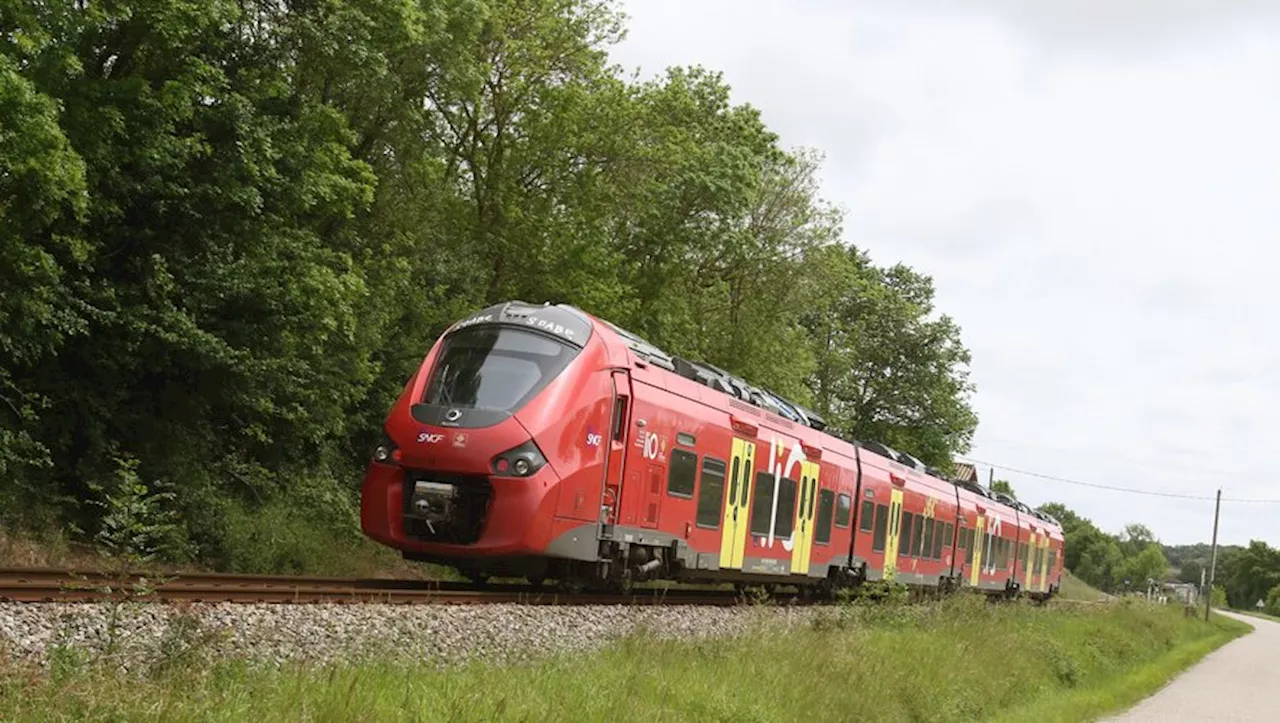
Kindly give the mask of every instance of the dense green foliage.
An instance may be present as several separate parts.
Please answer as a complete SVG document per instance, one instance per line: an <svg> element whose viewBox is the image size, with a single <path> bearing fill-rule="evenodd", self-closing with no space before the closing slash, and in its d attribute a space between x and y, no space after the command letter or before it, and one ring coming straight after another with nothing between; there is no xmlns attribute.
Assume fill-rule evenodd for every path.
<svg viewBox="0 0 1280 723"><path fill-rule="evenodd" d="M1270 547L1266 542L1252 539L1247 547L1233 546L1219 549L1215 577L1216 585L1223 587L1228 605L1253 612L1260 599L1264 604L1263 612L1280 617L1280 549Z"/></svg>
<svg viewBox="0 0 1280 723"><path fill-rule="evenodd" d="M354 501L362 465L388 406L444 326L473 308L506 298L572 303L630 328L672 351L724 366L825 413L837 430L895 445L937 466L966 449L976 424L958 326L934 309L931 279L902 265L881 269L841 240L841 215L817 196L815 153L785 148L750 105L735 104L722 77L700 68L674 68L650 82L632 82L608 63L607 50L624 30L620 14L601 0L326 0L278 3L255 0L123 0L106 4L0 0L0 477L0 502L10 526L72 529L78 539L128 539L140 553L242 570L310 570L341 537L358 538Z"/></svg>
<svg viewBox="0 0 1280 723"><path fill-rule="evenodd" d="M989 487L992 492L1001 493L1005 494L1016 499L1016 494L1010 482L1006 480L1001 479L997 480L993 480Z"/></svg>
<svg viewBox="0 0 1280 723"><path fill-rule="evenodd" d="M1259 599L1264 602L1264 612L1280 617L1280 551L1261 540L1251 540L1248 546L1232 545L1218 546L1215 576L1215 594L1220 588L1222 595L1222 604L1248 611L1256 611ZM1211 545L1203 543L1198 544L1166 547L1165 552L1171 564L1179 567L1178 580L1199 584L1202 569L1207 580L1213 563Z"/></svg>
<svg viewBox="0 0 1280 723"><path fill-rule="evenodd" d="M1089 720L1148 695L1214 648L1248 630L1246 625L1216 615L1211 623L1183 615L1180 607L1126 604L1053 608L988 604L966 594L929 606L859 605L825 611L809 626L790 629L762 622L750 636L685 642L636 635L595 654L578 653L508 668L477 664L450 669L389 656L394 644L377 649L376 662L263 669L234 661L198 662L206 631L192 629L168 648L166 656L125 678L108 667L82 663L74 655L62 654L49 677L34 683L21 676L0 676L0 716L7 718L72 718L194 720L307 718L325 720L610 720L622 716L630 720L923 720Z"/></svg>
<svg viewBox="0 0 1280 723"><path fill-rule="evenodd" d="M1161 547L1150 530L1142 524L1128 524L1119 535L1102 532L1090 519L1081 516L1059 503L1047 503L1037 508L1053 516L1062 524L1065 538L1064 563L1080 580L1103 591L1117 593L1132 591L1145 592L1149 579L1161 584L1166 580L1169 566Z"/></svg>

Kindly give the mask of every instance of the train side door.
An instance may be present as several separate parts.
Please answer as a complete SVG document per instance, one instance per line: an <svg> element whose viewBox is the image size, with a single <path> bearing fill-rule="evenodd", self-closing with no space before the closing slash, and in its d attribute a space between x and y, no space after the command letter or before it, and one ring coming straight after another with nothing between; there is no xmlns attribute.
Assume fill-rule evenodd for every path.
<svg viewBox="0 0 1280 723"><path fill-rule="evenodd" d="M795 537L792 553L791 573L808 574L814 534L814 524L815 500L818 489L819 464L805 460L801 465L800 500L793 529Z"/></svg>
<svg viewBox="0 0 1280 723"><path fill-rule="evenodd" d="M723 511L722 538L719 565L721 569L741 569L745 553L745 542L748 529L748 504L750 488L754 473L755 443L734 437L732 441L732 448L729 472L729 488Z"/></svg>
<svg viewBox="0 0 1280 723"><path fill-rule="evenodd" d="M1036 575L1039 579L1035 583L1035 591L1040 592L1046 592L1048 589L1048 583L1050 571L1048 567L1051 538L1046 533L1040 537L1037 547L1037 564Z"/></svg>
<svg viewBox="0 0 1280 723"><path fill-rule="evenodd" d="M980 575L984 562L983 558L985 515L983 511L979 509L974 530L974 535L971 544L973 548L973 556L970 565L970 585L977 588L980 583Z"/></svg>
<svg viewBox="0 0 1280 723"><path fill-rule="evenodd" d="M623 370L616 370L611 373L614 394L604 482L600 506L600 520L603 529L607 530L619 522L619 516L626 459L627 443L632 397L629 372Z"/></svg>
<svg viewBox="0 0 1280 723"><path fill-rule="evenodd" d="M1025 576L1024 589L1030 592L1036 591L1036 577L1039 573L1040 564L1039 557L1040 559L1039 534L1032 528L1027 544L1027 554L1026 559L1023 563L1025 570L1024 574Z"/></svg>
<svg viewBox="0 0 1280 723"><path fill-rule="evenodd" d="M897 559L899 553L903 502L904 494L902 489L894 487L891 491L891 498L889 508L889 523L885 546L885 555L883 569L883 579L887 582L893 580L896 575Z"/></svg>

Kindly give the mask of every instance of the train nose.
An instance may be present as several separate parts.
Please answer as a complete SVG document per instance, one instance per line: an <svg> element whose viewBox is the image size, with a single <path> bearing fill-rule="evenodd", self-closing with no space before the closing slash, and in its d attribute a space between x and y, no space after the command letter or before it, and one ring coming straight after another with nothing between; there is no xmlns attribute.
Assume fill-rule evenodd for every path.
<svg viewBox="0 0 1280 723"><path fill-rule="evenodd" d="M554 492L558 477L536 443L530 438L484 460L484 471L473 460L468 473L457 473L448 468L406 467L403 471L403 491L399 507L404 531L411 540L429 544L466 546L474 552L491 547L503 549L525 542L528 535L539 535L536 511L548 504L554 504Z"/></svg>

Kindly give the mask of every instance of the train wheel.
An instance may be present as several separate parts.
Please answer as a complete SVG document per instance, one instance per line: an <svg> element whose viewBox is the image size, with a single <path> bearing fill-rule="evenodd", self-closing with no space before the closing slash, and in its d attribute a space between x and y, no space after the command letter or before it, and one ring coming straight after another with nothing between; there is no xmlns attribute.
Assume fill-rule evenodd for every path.
<svg viewBox="0 0 1280 723"><path fill-rule="evenodd" d="M471 571L466 573L466 575L475 586L484 587L489 583L490 576L487 572L477 571Z"/></svg>
<svg viewBox="0 0 1280 723"><path fill-rule="evenodd" d="M543 589L545 582L545 576L536 575L526 576L527 580L535 590L539 590Z"/></svg>

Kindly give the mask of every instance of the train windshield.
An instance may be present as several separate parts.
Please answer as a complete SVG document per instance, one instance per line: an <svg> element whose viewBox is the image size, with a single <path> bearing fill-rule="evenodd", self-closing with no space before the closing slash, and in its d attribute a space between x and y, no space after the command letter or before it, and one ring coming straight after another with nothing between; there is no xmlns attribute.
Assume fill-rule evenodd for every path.
<svg viewBox="0 0 1280 723"><path fill-rule="evenodd" d="M447 337L428 383L425 402L432 405L511 412L522 406L561 372L579 352L577 348L538 333L510 327L492 326L475 326L458 331Z"/></svg>

